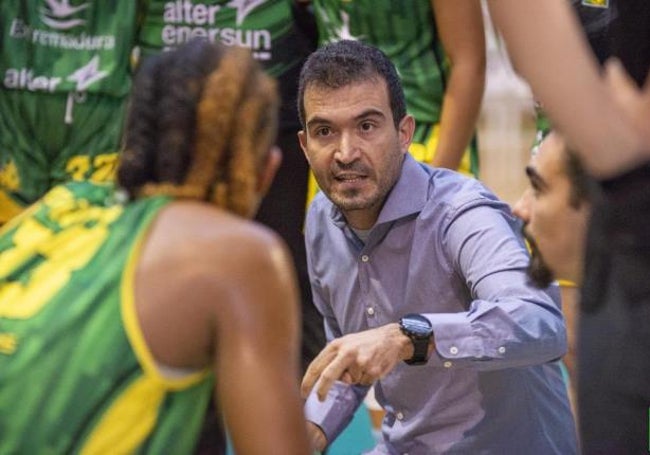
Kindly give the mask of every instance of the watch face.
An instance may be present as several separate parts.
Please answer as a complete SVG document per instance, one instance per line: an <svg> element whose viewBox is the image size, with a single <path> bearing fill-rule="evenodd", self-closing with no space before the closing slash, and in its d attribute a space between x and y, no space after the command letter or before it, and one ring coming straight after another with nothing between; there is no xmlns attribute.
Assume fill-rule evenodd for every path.
<svg viewBox="0 0 650 455"><path fill-rule="evenodd" d="M402 317L402 323L403 327L416 337L429 337L432 333L432 327L430 322L424 317L418 314L410 314Z"/></svg>

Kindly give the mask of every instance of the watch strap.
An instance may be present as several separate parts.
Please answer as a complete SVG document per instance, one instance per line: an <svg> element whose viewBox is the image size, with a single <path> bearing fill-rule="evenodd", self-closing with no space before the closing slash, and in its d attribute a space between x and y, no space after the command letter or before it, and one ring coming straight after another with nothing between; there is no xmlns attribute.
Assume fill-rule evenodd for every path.
<svg viewBox="0 0 650 455"><path fill-rule="evenodd" d="M405 360L405 363L412 365L419 365L426 364L428 360L428 355L429 339L419 339L411 338L414 350L413 355L410 359Z"/></svg>

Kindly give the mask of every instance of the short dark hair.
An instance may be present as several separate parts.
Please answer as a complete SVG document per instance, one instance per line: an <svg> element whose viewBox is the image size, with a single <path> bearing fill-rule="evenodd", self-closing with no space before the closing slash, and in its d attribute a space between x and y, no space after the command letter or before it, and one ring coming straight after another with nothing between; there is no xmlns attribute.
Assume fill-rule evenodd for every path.
<svg viewBox="0 0 650 455"><path fill-rule="evenodd" d="M276 137L277 129L278 96L275 81L266 75L247 49L227 46L198 39L189 42L175 50L152 57L144 62L137 75L132 92L126 126L124 144L117 172L117 183L133 197L161 194L208 201L238 214L247 214L256 202L255 190L259 172Z"/></svg>
<svg viewBox="0 0 650 455"><path fill-rule="evenodd" d="M579 208L584 203L590 204L592 200L595 182L591 176L586 172L577 153L568 146L565 149L565 172L569 180L570 188L569 204L574 208Z"/></svg>
<svg viewBox="0 0 650 455"><path fill-rule="evenodd" d="M300 121L303 128L305 127L305 120L304 97L306 88L310 85L314 85L334 89L340 88L356 82L360 82L380 78L386 82L393 119L396 129L406 113L406 102L400 79L395 67L386 55L378 48L356 41L344 40L323 46L311 54L303 66L300 74L298 94L298 109Z"/></svg>

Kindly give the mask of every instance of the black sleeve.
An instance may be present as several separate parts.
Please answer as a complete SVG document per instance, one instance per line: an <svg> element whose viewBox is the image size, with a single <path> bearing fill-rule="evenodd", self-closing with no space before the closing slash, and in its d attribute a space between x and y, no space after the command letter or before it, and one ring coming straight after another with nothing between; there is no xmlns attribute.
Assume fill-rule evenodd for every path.
<svg viewBox="0 0 650 455"><path fill-rule="evenodd" d="M650 162L615 178L601 182L599 194L595 197L587 242L586 266L581 309L586 312L595 311L602 306L609 287L613 286L617 287L624 305L634 306L650 304Z"/></svg>

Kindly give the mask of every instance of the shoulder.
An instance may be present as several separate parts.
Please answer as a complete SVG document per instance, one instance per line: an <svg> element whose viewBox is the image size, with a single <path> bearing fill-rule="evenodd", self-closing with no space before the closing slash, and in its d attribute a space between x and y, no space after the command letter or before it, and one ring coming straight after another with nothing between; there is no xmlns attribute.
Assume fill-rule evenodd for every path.
<svg viewBox="0 0 650 455"><path fill-rule="evenodd" d="M218 336L234 336L238 333L264 333L270 320L276 326L286 325L290 315L296 312L296 294L295 277L287 250L281 239L268 228L205 203L193 201L173 201L157 214L143 242L137 261L135 277L135 304L141 326L148 345L158 361L175 367L202 366L207 365ZM168 327L174 327L173 334L168 331Z"/></svg>
<svg viewBox="0 0 650 455"><path fill-rule="evenodd" d="M459 207L471 203L473 200L475 203L494 204L500 205L503 204L495 194L481 182L475 178L466 176L458 172L446 169L438 168L433 168L431 172L431 177L430 181L432 190L430 199L436 199L441 200L454 207Z"/></svg>
<svg viewBox="0 0 650 455"><path fill-rule="evenodd" d="M169 204L160 214L157 221L158 228L169 233L182 233L187 235L179 236L178 241L189 240L193 243L198 242L219 242L228 238L254 238L272 236L272 232L251 220L231 213L227 211L204 202L178 200Z"/></svg>
<svg viewBox="0 0 650 455"><path fill-rule="evenodd" d="M475 179L450 170L437 168L432 170L429 197L425 209L423 210L424 214L435 214L439 217L443 217L449 223L464 213L481 208L480 213L493 212L508 219L512 217L509 205L500 199L489 189L479 181Z"/></svg>
<svg viewBox="0 0 650 455"><path fill-rule="evenodd" d="M174 201L161 211L154 222L144 245L138 268L143 271L171 279L171 283L161 280L164 286L181 286L184 292L193 293L195 285L203 288L202 294L196 297L216 297L221 293L229 293L231 288L249 283L260 276L280 277L287 274L291 264L285 244L280 237L268 228L205 203L189 201Z"/></svg>

